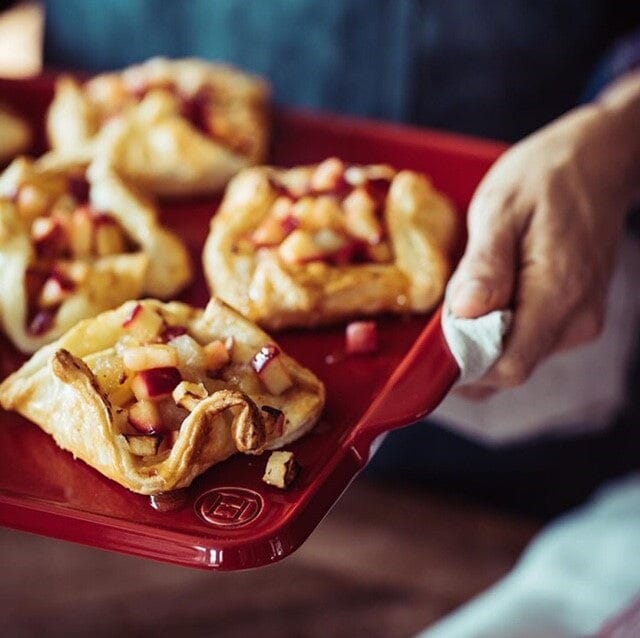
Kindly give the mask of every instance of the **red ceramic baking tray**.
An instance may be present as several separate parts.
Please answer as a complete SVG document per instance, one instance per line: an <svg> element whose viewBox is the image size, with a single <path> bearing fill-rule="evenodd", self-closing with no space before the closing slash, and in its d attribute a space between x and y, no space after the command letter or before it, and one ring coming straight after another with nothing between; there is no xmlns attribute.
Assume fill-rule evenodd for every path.
<svg viewBox="0 0 640 638"><path fill-rule="evenodd" d="M344 325L311 331L289 331L277 337L284 348L321 377L327 386L327 405L321 422L311 433L290 447L303 467L300 475L289 492L270 487L260 481L267 457L237 456L210 469L189 487L186 505L177 511L159 512L151 508L148 498L131 493L58 448L48 435L16 414L0 411L0 524L45 535L191 567L228 570L257 567L282 559L302 544L368 460L372 442L384 431L414 422L435 408L453 384L459 372L444 342L438 312L428 317L380 318L380 350L374 355L348 357L343 355ZM429 173L436 185L453 199L462 217L477 183L504 148L501 144L405 127L315 113L276 109L272 162L284 165L318 161L334 154L354 163L384 162ZM0 98L27 114L37 130L33 153L43 149L42 120L53 89L52 77L19 81L0 81ZM163 221L186 239L197 265L216 199L169 203L163 207ZM0 374L3 378L24 360L6 341L0 341ZM201 272L182 299L204 306L208 293Z"/></svg>

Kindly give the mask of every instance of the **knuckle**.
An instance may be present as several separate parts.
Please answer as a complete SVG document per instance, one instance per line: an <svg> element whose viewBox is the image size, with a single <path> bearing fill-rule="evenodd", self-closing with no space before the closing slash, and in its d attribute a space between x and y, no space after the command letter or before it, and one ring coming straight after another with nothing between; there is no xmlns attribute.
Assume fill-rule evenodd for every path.
<svg viewBox="0 0 640 638"><path fill-rule="evenodd" d="M496 365L495 373L499 384L503 387L516 387L525 383L530 376L531 372L531 365L526 362L523 358L512 355L505 357L500 361Z"/></svg>

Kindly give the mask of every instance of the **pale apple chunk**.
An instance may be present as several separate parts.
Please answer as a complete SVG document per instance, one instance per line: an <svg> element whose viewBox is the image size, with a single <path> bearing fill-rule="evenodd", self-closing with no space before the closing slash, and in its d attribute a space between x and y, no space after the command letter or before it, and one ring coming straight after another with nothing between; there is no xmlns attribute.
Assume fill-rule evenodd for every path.
<svg viewBox="0 0 640 638"><path fill-rule="evenodd" d="M286 196L279 196L272 205L269 214L276 219L281 221L289 217L292 213L292 208L294 203L292 199Z"/></svg>
<svg viewBox="0 0 640 638"><path fill-rule="evenodd" d="M329 255L344 249L348 242L347 238L343 235L334 231L329 228L322 228L314 234L313 238L316 245L324 255Z"/></svg>
<svg viewBox="0 0 640 638"><path fill-rule="evenodd" d="M315 191L324 191L333 190L338 184L344 174L345 166L343 162L337 158L328 158L316 167L310 179L310 186Z"/></svg>
<svg viewBox="0 0 640 638"><path fill-rule="evenodd" d="M289 487L297 475L299 468L292 452L288 451L273 451L269 457L262 480L268 484L281 489L285 489Z"/></svg>
<svg viewBox="0 0 640 638"><path fill-rule="evenodd" d="M48 193L42 189L32 184L26 184L19 188L16 200L21 215L26 218L30 219L39 215L45 214L51 203L51 199Z"/></svg>
<svg viewBox="0 0 640 638"><path fill-rule="evenodd" d="M94 230L93 217L90 211L87 207L80 207L73 212L70 224L70 240L72 253L77 258L85 258L91 255L93 247L93 234Z"/></svg>
<svg viewBox="0 0 640 638"><path fill-rule="evenodd" d="M265 247L278 245L286 237L287 233L285 228L278 218L270 216L265 218L263 222L253 231L250 238L255 247Z"/></svg>
<svg viewBox="0 0 640 638"><path fill-rule="evenodd" d="M279 256L285 263L293 265L315 260L322 259L323 253L316 244L311 234L305 230L297 229L292 232L282 243L279 247L278 252Z"/></svg>
<svg viewBox="0 0 640 638"><path fill-rule="evenodd" d="M305 197L298 201L293 208L293 216L299 223L303 229L311 231L327 228L338 230L344 228L343 214L339 204L335 197L327 196L321 196L316 198Z"/></svg>
<svg viewBox="0 0 640 638"><path fill-rule="evenodd" d="M132 375L128 373L124 366L123 360L114 354L113 350L106 350L91 357L88 362L101 390L107 395L112 404L118 406L122 406L131 401L134 397L131 388L131 383Z"/></svg>
<svg viewBox="0 0 640 638"><path fill-rule="evenodd" d="M205 366L208 372L215 373L225 366L230 360L229 353L224 343L219 340L214 340L203 347L204 356L206 361Z"/></svg>
<svg viewBox="0 0 640 638"><path fill-rule="evenodd" d="M206 365L206 357L203 349L197 341L187 334L183 334L176 337L170 341L171 347L174 348L178 356L178 362L177 366L185 378L192 378L204 373Z"/></svg>
<svg viewBox="0 0 640 638"><path fill-rule="evenodd" d="M172 395L173 399L177 405L182 407L191 412L199 402L208 396L208 392L205 386L201 383L195 383L187 381L183 381L173 390Z"/></svg>
<svg viewBox="0 0 640 638"><path fill-rule="evenodd" d="M122 357L125 365L129 370L136 371L148 370L154 368L177 367L178 363L178 354L175 348L169 345L161 344L149 344L147 345L126 348L122 352Z"/></svg>
<svg viewBox="0 0 640 638"><path fill-rule="evenodd" d="M376 203L366 191L364 188L356 188L346 197L342 203L343 208L345 212L345 220L347 228L350 234L355 237L363 240L370 244L376 244L381 240L383 233L382 227L376 216Z"/></svg>
<svg viewBox="0 0 640 638"><path fill-rule="evenodd" d="M279 348L273 344L267 344L256 354L252 360L251 365L269 393L276 395L280 395L293 385L291 378L283 362Z"/></svg>
<svg viewBox="0 0 640 638"><path fill-rule="evenodd" d="M132 310L131 314L123 323L123 328L141 343L152 341L159 335L164 323L162 317L154 310L142 306L141 304L137 304Z"/></svg>
<svg viewBox="0 0 640 638"><path fill-rule="evenodd" d="M52 308L60 304L72 294L75 288L75 284L63 276L53 273L45 282L41 290L38 302L41 308Z"/></svg>
<svg viewBox="0 0 640 638"><path fill-rule="evenodd" d="M157 454L160 443L160 437L151 435L125 435L128 447L130 453L136 456L147 456Z"/></svg>
<svg viewBox="0 0 640 638"><path fill-rule="evenodd" d="M98 256L106 256L125 252L126 248L126 241L123 232L116 222L112 220L102 220L96 223L95 234L95 251Z"/></svg>

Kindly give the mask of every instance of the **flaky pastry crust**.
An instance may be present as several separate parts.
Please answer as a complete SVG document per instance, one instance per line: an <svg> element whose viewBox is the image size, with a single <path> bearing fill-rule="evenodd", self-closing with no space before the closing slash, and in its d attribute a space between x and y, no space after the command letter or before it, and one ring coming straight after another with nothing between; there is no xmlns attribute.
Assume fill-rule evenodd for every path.
<svg viewBox="0 0 640 638"><path fill-rule="evenodd" d="M248 75L231 67L191 58L178 60L154 58L144 63L128 68L119 73L102 74L82 85L69 77L59 79L47 119L47 131L52 149L67 156L86 161L98 156L106 158L116 170L146 189L161 195L173 196L217 192L240 169L263 161L267 153L269 87L262 79Z"/></svg>
<svg viewBox="0 0 640 638"><path fill-rule="evenodd" d="M154 205L125 184L111 169L102 164L94 163L85 174L88 185L87 202L77 202L70 192L69 181L81 168L50 156L46 166L25 158L17 158L0 177L0 271L3 277L4 292L0 297L0 326L19 349L25 352L33 352L43 345L56 339L78 321L119 305L126 300L148 294L164 298L172 296L187 284L192 274L190 259L185 247L177 236L160 226ZM130 249L109 254L88 254L82 257L65 252L56 260L49 254L43 259L33 235L34 224L54 214L50 211L57 207L65 210L66 219L72 219L71 210L81 204L95 211L109 213L109 221L117 223ZM33 268L40 268L43 262L54 271L59 265L68 273L74 273L73 291L64 294L59 303L54 302L55 314L46 330L35 331L29 329L31 296L28 282Z"/></svg>
<svg viewBox="0 0 640 638"><path fill-rule="evenodd" d="M441 299L451 266L450 256L455 236L455 212L447 198L433 188L426 176L407 170L398 172L385 165L349 167L332 158L318 165L284 169L261 167L246 169L231 181L217 214L213 217L203 254L203 264L210 290L250 319L269 329L325 324L358 315L372 315L385 312L426 312ZM343 255L350 248L344 221L348 196L357 188L346 180L345 175L359 185L359 197L368 187L363 176L368 173L384 183L385 194L378 199L377 219L369 222L379 229L370 242L365 241L366 231L357 240L357 249L379 256L352 261ZM340 246L336 252L307 256L297 261L283 257L284 245L293 234L305 229L305 236L326 232L319 224L330 218L331 233L330 240ZM290 235L278 245L255 242L262 229L273 227L274 214ZM328 184L314 188L314 179L320 184L327 172L331 174ZM385 248L386 256L379 257L381 248Z"/></svg>
<svg viewBox="0 0 640 638"><path fill-rule="evenodd" d="M286 444L308 431L318 420L324 404L324 386L311 372L282 352L283 363L291 379L291 386L276 397L260 386L259 391L247 393L235 375L247 376L253 373L237 361L233 365L235 373L226 375L227 380L218 382L222 387L194 405L180 426L171 450L149 456L138 456L129 450L126 435L126 410L101 386L99 374L94 372L97 358L118 357L118 342L128 330L123 327L136 305L160 313L168 324L187 327L190 334L204 342L231 338L243 351L252 352L273 341L270 337L220 301L213 299L203 311L177 302L163 303L149 299L139 302L128 302L119 308L79 323L56 342L44 347L0 385L0 404L6 409L16 410L53 436L57 444L110 478L133 491L143 494L155 494L188 486L194 478L214 464L224 460L236 452L254 454ZM265 413L260 408L265 404L281 410L287 415L283 430L275 433L267 427Z"/></svg>

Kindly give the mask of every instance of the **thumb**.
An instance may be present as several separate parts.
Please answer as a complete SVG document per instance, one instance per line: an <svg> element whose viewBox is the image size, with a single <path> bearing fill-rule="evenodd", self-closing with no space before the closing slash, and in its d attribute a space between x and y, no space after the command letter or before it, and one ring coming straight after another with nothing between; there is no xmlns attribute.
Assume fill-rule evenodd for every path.
<svg viewBox="0 0 640 638"><path fill-rule="evenodd" d="M509 214L506 210L500 215L482 216L470 215L468 243L462 259L452 278L447 295L447 302L453 315L464 318L475 318L495 310L508 307L511 303L515 278L516 235L508 219Z"/></svg>

